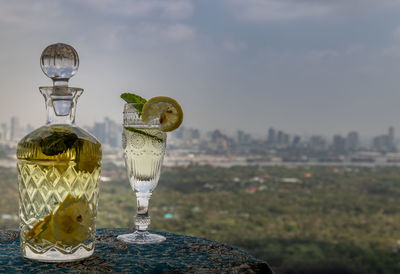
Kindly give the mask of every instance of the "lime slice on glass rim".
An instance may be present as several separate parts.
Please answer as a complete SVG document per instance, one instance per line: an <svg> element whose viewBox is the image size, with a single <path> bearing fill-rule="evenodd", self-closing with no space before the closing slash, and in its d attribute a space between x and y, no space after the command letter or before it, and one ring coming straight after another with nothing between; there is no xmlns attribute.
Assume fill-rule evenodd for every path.
<svg viewBox="0 0 400 274"><path fill-rule="evenodd" d="M159 119L161 127L161 131L168 132L177 129L181 125L183 118L183 112L181 106L173 99L169 97L161 96L150 98L144 105L142 111L142 118L144 122L149 122L154 119Z"/></svg>

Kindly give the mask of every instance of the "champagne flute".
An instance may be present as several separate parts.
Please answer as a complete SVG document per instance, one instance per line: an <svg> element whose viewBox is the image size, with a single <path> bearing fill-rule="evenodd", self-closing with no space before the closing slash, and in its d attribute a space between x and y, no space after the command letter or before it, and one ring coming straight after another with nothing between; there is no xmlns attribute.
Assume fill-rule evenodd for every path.
<svg viewBox="0 0 400 274"><path fill-rule="evenodd" d="M136 231L132 233L120 235L116 238L126 243L143 244L158 243L164 241L166 238L160 235L148 232L147 229L150 223L150 217L148 213L149 201L153 191L157 185L159 178L166 147L166 133L160 130L160 123L159 119L155 119L149 122L144 123L141 117L140 110L144 104L128 103L124 105L122 143L124 151L124 157L129 180L132 188L135 191L137 203L137 212L135 218Z"/></svg>

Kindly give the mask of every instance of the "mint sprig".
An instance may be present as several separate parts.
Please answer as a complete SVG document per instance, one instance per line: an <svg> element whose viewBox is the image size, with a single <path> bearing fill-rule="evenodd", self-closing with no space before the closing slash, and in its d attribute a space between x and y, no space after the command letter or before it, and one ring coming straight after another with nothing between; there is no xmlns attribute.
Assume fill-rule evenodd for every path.
<svg viewBox="0 0 400 274"><path fill-rule="evenodd" d="M147 100L138 95L131 93L124 93L119 96L128 103L133 103L138 104L134 106L138 111L139 112L139 116L141 116L143 106L147 101Z"/></svg>
<svg viewBox="0 0 400 274"><path fill-rule="evenodd" d="M42 149L43 154L47 155L48 156L54 156L62 153L73 147L77 141L78 137L75 133L71 132L61 129L52 129L51 131L51 135L47 136L44 138L40 140L40 145Z"/></svg>

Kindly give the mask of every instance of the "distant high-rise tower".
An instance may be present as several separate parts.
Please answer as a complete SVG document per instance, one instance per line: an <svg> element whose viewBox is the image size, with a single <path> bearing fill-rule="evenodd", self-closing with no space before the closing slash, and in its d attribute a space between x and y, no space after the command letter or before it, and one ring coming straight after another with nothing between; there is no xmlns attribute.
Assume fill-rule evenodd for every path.
<svg viewBox="0 0 400 274"><path fill-rule="evenodd" d="M109 118L105 117L103 122L95 122L93 127L88 130L103 144L107 144L113 147L120 147L121 145L121 139L120 137L122 133L122 127L118 124Z"/></svg>
<svg viewBox="0 0 400 274"><path fill-rule="evenodd" d="M393 127L389 127L388 134L389 138L389 142L390 144L394 144L394 129Z"/></svg>
<svg viewBox="0 0 400 274"><path fill-rule="evenodd" d="M346 151L356 151L359 146L359 136L358 132L354 131L350 131L352 132L349 132L346 139L345 144Z"/></svg>
<svg viewBox="0 0 400 274"><path fill-rule="evenodd" d="M387 135L382 135L374 137L373 142L374 149L381 152L396 152L397 150L395 142L394 129L393 127L390 127Z"/></svg>
<svg viewBox="0 0 400 274"><path fill-rule="evenodd" d="M246 145L250 143L251 143L251 136L243 131L242 130L238 130L240 131L237 131L237 141L239 145Z"/></svg>
<svg viewBox="0 0 400 274"><path fill-rule="evenodd" d="M241 130L238 130L237 133L237 141L239 144L243 144L245 141L245 132Z"/></svg>
<svg viewBox="0 0 400 274"><path fill-rule="evenodd" d="M106 136L106 143L113 147L117 147L120 145L120 141L121 131L118 124L107 117L104 120Z"/></svg>
<svg viewBox="0 0 400 274"><path fill-rule="evenodd" d="M387 144L389 151L393 152L396 151L395 137L394 133L394 129L393 127L389 127L388 134L388 144Z"/></svg>
<svg viewBox="0 0 400 274"><path fill-rule="evenodd" d="M276 143L279 145L283 144L284 140L284 132L280 130L279 130L277 134Z"/></svg>
<svg viewBox="0 0 400 274"><path fill-rule="evenodd" d="M193 129L192 134L192 138L195 139L200 139L200 131L197 129Z"/></svg>
<svg viewBox="0 0 400 274"><path fill-rule="evenodd" d="M178 139L182 139L183 137L183 133L185 128L186 127L182 126L180 127L176 130L171 133Z"/></svg>
<svg viewBox="0 0 400 274"><path fill-rule="evenodd" d="M394 128L393 127L389 127L389 131L388 129L389 134L389 138L393 138L394 140Z"/></svg>
<svg viewBox="0 0 400 274"><path fill-rule="evenodd" d="M13 116L12 118L11 116L10 133L10 141L17 140L20 136L19 137L20 132L19 127L19 119L17 117Z"/></svg>
<svg viewBox="0 0 400 274"><path fill-rule="evenodd" d="M9 129L7 123L2 123L1 126L2 133L1 138L2 141L8 141L9 139L8 140Z"/></svg>
<svg viewBox="0 0 400 274"><path fill-rule="evenodd" d="M276 139L275 129L271 127L272 128L269 128L268 132L267 143L270 147L271 146L275 145Z"/></svg>
<svg viewBox="0 0 400 274"><path fill-rule="evenodd" d="M105 124L100 122L95 122L94 126L93 127L93 134L100 142L104 144L106 140L106 133Z"/></svg>
<svg viewBox="0 0 400 274"><path fill-rule="evenodd" d="M299 145L301 141L301 137L297 135L296 136L295 135L293 139L292 146L293 146L295 147Z"/></svg>
<svg viewBox="0 0 400 274"><path fill-rule="evenodd" d="M288 146L290 141L290 137L289 134L284 133L282 139L282 144L286 146Z"/></svg>
<svg viewBox="0 0 400 274"><path fill-rule="evenodd" d="M315 151L319 151L326 150L327 145L326 141L322 136L314 135L312 135L309 141L309 145L311 149Z"/></svg>
<svg viewBox="0 0 400 274"><path fill-rule="evenodd" d="M336 153L344 153L345 149L345 138L339 135L334 135L333 140L333 151Z"/></svg>

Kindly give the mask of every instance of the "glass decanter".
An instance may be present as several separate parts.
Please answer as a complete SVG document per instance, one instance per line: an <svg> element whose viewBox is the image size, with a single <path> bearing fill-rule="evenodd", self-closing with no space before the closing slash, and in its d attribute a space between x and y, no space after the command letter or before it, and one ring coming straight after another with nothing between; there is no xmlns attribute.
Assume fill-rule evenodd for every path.
<svg viewBox="0 0 400 274"><path fill-rule="evenodd" d="M68 81L77 71L79 64L79 57L74 48L65 44L58 43L48 46L43 52L40 60L41 68L46 75L53 80L53 86L40 87L40 92L44 96L47 113L47 121L45 125L28 134L17 145L17 158L20 218L20 239L22 255L27 258L40 261L55 262L75 261L91 256L94 250L95 234L95 221L97 210L99 187L98 183L100 173L102 152L100 143L86 131L75 125L75 115L77 100L84 90L68 86Z"/></svg>

